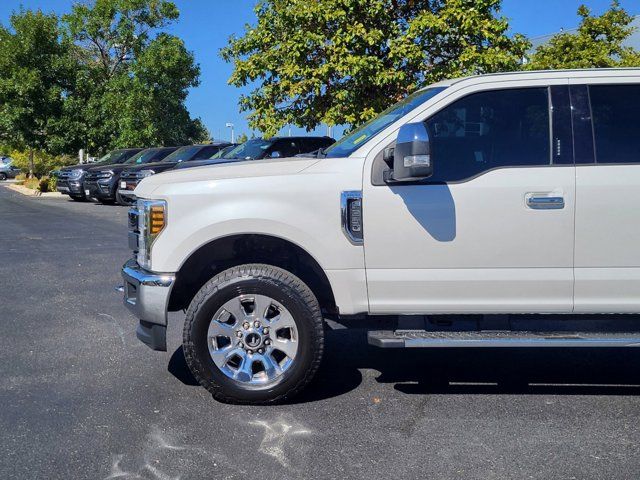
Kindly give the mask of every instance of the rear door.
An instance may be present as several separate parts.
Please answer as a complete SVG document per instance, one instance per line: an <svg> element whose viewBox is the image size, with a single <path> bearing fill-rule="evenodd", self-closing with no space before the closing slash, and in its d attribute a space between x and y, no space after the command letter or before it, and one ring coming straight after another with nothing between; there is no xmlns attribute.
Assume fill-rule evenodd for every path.
<svg viewBox="0 0 640 480"><path fill-rule="evenodd" d="M575 184L567 80L557 79L555 85L524 86L516 82L491 90L473 90L426 117L425 121L430 137L434 176L425 182L392 185L365 181L363 197L366 271L371 313L429 313L570 312L573 307L573 263ZM370 153L379 158L381 150Z"/></svg>
<svg viewBox="0 0 640 480"><path fill-rule="evenodd" d="M576 232L575 255L575 311L587 313L622 312L640 312L640 78L613 78L580 79L572 82L572 99L575 111L584 113L574 116L574 128L576 132Z"/></svg>

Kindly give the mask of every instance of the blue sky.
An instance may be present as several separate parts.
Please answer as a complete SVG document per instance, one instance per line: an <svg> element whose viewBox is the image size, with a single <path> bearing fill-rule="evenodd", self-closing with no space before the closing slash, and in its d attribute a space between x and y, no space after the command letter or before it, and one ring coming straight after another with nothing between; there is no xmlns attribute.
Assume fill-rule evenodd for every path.
<svg viewBox="0 0 640 480"><path fill-rule="evenodd" d="M171 32L184 39L189 49L193 51L202 71L201 85L191 91L187 103L192 115L201 117L215 138L228 138L229 133L225 126L226 122L234 122L236 133L250 133L244 115L239 112L237 102L242 90L226 85L232 68L218 57L218 50L224 46L230 34L241 34L245 24L254 22L255 18L253 12L254 0L174 0L181 12L180 20L170 28ZM610 0L503 0L503 14L509 18L512 31L523 33L530 37L535 37L575 27L578 22L576 11L580 4L585 4L598 14L610 5ZM73 2L69 0L2 0L0 4L0 21L5 25L11 13L22 5L26 8L38 8L60 14L68 12ZM631 14L640 14L640 4L635 0L622 0L622 4ZM325 134L325 129L318 129L318 133ZM294 133L303 131L293 128Z"/></svg>

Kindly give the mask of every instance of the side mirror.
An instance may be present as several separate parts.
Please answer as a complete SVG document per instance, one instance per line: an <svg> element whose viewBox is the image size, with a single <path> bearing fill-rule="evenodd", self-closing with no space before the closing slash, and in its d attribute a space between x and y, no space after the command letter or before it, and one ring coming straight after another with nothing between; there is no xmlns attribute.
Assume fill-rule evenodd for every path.
<svg viewBox="0 0 640 480"><path fill-rule="evenodd" d="M278 151L273 151L270 155L271 158L279 158L281 157L281 153Z"/></svg>
<svg viewBox="0 0 640 480"><path fill-rule="evenodd" d="M433 167L431 159L431 152L428 132L426 126L421 123L409 123L402 126L399 131L395 147L393 153L393 173L391 179L393 181L408 181L424 179L432 175L433 171Z"/></svg>

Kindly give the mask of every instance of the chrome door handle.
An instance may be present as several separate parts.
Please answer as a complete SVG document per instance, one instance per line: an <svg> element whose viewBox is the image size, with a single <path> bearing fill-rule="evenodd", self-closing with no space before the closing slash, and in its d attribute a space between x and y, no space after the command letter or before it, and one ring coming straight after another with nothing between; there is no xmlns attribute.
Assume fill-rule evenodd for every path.
<svg viewBox="0 0 640 480"><path fill-rule="evenodd" d="M565 205L564 198L561 196L528 196L526 199L526 203L529 208L534 209L563 209Z"/></svg>

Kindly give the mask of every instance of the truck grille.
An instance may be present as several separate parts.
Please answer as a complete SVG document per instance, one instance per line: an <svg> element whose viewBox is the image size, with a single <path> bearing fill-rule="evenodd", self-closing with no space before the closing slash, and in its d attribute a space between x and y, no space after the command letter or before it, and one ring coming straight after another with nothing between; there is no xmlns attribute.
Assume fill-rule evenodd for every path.
<svg viewBox="0 0 640 480"><path fill-rule="evenodd" d="M66 171L62 170L64 171L59 171L57 174L57 178L65 180L71 177L71 171Z"/></svg>
<svg viewBox="0 0 640 480"><path fill-rule="evenodd" d="M85 175L85 180L92 181L96 181L98 178L99 173L97 172L87 172Z"/></svg>
<svg viewBox="0 0 640 480"><path fill-rule="evenodd" d="M120 190L134 191L136 187L139 182L138 175L137 177L137 172L132 172L126 171L121 174L120 181Z"/></svg>
<svg viewBox="0 0 640 480"><path fill-rule="evenodd" d="M134 254L137 254L139 247L139 237L140 233L139 228L139 210L135 207L129 208L128 217L128 244L130 249L133 250Z"/></svg>
<svg viewBox="0 0 640 480"><path fill-rule="evenodd" d="M139 230L139 212L137 208L133 207L129 209L128 214L128 227L130 231L138 232Z"/></svg>

